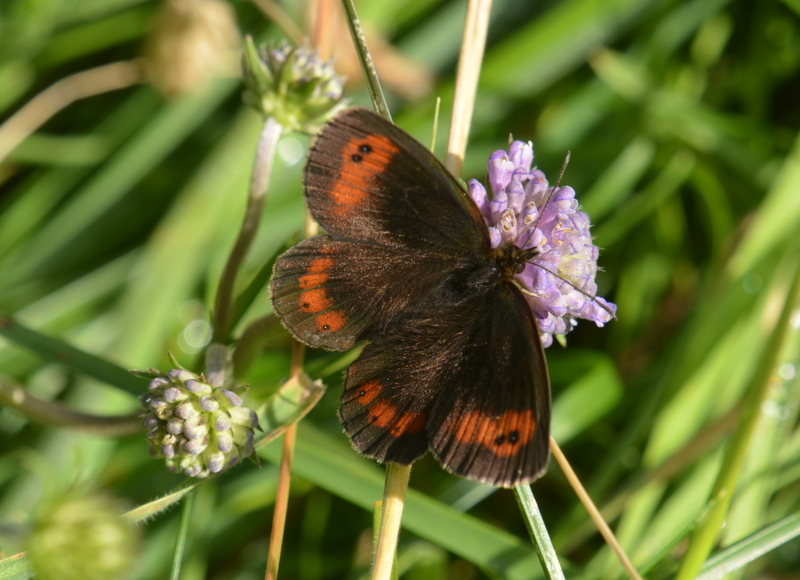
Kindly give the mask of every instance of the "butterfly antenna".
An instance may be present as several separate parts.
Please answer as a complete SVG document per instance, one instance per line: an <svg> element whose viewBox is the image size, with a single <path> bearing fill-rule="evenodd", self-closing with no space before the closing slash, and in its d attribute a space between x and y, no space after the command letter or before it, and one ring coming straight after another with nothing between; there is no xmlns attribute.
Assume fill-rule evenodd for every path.
<svg viewBox="0 0 800 580"><path fill-rule="evenodd" d="M571 156L571 151L566 151L565 158L563 162L559 174L555 187L557 188L560 184L570 160Z"/></svg>
<svg viewBox="0 0 800 580"><path fill-rule="evenodd" d="M524 248L528 242L538 226L538 224L550 203L554 194L559 188L563 177L570 160L571 152L567 151L563 162L555 185L548 188L544 202L539 210L537 219L529 228L527 239L519 247Z"/></svg>
<svg viewBox="0 0 800 580"><path fill-rule="evenodd" d="M592 295L578 287L574 284L557 273L539 264L533 264L537 267L551 274L591 300L610 315L614 320L618 320L614 311L608 306L597 300L597 297ZM519 288L522 293L533 297L538 297L538 296L523 286L519 284L518 280L515 280Z"/></svg>

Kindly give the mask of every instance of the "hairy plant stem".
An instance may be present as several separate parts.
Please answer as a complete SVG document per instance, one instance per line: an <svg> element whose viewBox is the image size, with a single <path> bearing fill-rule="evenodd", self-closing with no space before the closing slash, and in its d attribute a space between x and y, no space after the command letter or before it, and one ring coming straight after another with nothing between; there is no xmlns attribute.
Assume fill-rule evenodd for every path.
<svg viewBox="0 0 800 580"><path fill-rule="evenodd" d="M277 147L283 128L274 118L268 117L265 121L257 145L245 214L239 234L221 276L216 296L213 328L215 341L221 343L227 343L231 329L230 315L233 305L233 290L238 273L257 232L262 216Z"/></svg>

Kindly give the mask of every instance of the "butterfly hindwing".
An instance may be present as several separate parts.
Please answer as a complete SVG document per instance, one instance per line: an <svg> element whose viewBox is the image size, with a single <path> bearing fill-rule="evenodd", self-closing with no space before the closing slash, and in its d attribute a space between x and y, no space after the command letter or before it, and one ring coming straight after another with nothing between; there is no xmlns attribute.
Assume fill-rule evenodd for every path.
<svg viewBox="0 0 800 580"><path fill-rule="evenodd" d="M333 350L344 350L353 346L356 341L371 335L380 335L382 331L398 314L430 291L440 280L441 257L422 253L411 258L405 249L371 243L344 240L328 235L320 235L302 242L279 257L275 266L271 284L273 308L285 325L297 339L311 346Z"/></svg>
<svg viewBox="0 0 800 580"><path fill-rule="evenodd" d="M378 460L407 464L424 454L428 446L448 471L480 481L508 487L534 479L546 467L548 456L549 421L549 382L535 323L518 290L509 284L497 284L496 291L464 296L464 300L446 305L427 303L411 311L379 339L366 347L358 360L348 369L339 418L357 450Z"/></svg>
<svg viewBox="0 0 800 580"><path fill-rule="evenodd" d="M348 368L339 411L339 418L354 447L363 455L373 458L381 462L390 461L407 465L425 454L428 448L427 424L433 393L423 387L434 378L423 369L414 365L419 359L406 359L396 356L407 354L397 345L384 340L367 345L357 361Z"/></svg>
<svg viewBox="0 0 800 580"><path fill-rule="evenodd" d="M494 485L508 487L532 481L545 471L549 457L550 410L551 401L547 366L537 328L529 307L521 293L513 284L507 283L492 298L476 321L470 340L463 353L461 363L450 375L446 383L457 388L437 399L430 416L429 442L431 450L447 470L459 475Z"/></svg>
<svg viewBox="0 0 800 580"><path fill-rule="evenodd" d="M340 114L323 129L311 148L305 174L305 196L311 215L329 233L338 237L372 242L448 256L471 254L488 249L488 233L477 208L467 197L466 192L431 152L403 131L369 110L355 108Z"/></svg>

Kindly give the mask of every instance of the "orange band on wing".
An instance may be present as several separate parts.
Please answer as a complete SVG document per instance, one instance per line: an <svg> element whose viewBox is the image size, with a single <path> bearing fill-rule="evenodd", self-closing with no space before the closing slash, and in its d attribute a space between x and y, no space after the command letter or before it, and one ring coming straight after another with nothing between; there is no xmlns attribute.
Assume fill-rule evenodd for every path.
<svg viewBox="0 0 800 580"><path fill-rule="evenodd" d="M393 437L400 437L401 435L418 433L425 428L428 416L425 412L421 413L407 412L399 414L398 409L388 400L379 398L383 390L383 384L377 379L369 379L355 389L357 395L352 399L362 405L367 406L371 405L368 410L369 423L373 426L388 430Z"/></svg>
<svg viewBox="0 0 800 580"><path fill-rule="evenodd" d="M398 437L401 435L408 433L418 433L424 429L427 421L428 413L419 413L405 412L395 422L390 431L391 435Z"/></svg>
<svg viewBox="0 0 800 580"><path fill-rule="evenodd" d="M330 311L320 315L316 319L316 324L319 331L324 332L336 332L342 329L346 322L346 316L340 311Z"/></svg>
<svg viewBox="0 0 800 580"><path fill-rule="evenodd" d="M455 439L466 444L477 444L490 449L496 456L507 457L516 454L521 446L528 443L532 438L536 429L536 421L532 410L524 411L508 411L498 416L489 416L477 411L470 412L462 416L456 427Z"/></svg>
<svg viewBox="0 0 800 580"><path fill-rule="evenodd" d="M322 273L318 273L306 274L299 277L298 284L300 289L306 289L321 286L327 282L330 277L330 274L324 272Z"/></svg>
<svg viewBox="0 0 800 580"><path fill-rule="evenodd" d="M391 424L397 414L397 408L386 400L378 400L369 408L369 418L372 425L385 428Z"/></svg>
<svg viewBox="0 0 800 580"><path fill-rule="evenodd" d="M306 291L301 294L299 299L300 309L304 311L304 312L313 313L321 312L331 307L334 302L328 297L324 288L317 288L315 289Z"/></svg>
<svg viewBox="0 0 800 580"><path fill-rule="evenodd" d="M389 138L383 135L372 134L365 137L353 138L342 148L341 159L342 163L341 168L330 194L335 205L333 211L339 215L346 215L352 208L364 206L376 175L383 173L385 169L392 159L400 150Z"/></svg>
<svg viewBox="0 0 800 580"><path fill-rule="evenodd" d="M331 269L335 265L335 260L332 258L317 258L312 260L307 270L306 270L308 274L312 274L324 272Z"/></svg>
<svg viewBox="0 0 800 580"><path fill-rule="evenodd" d="M379 381L375 379L371 379L366 381L360 385L356 399L361 405L367 405L371 403L381 394L382 386Z"/></svg>

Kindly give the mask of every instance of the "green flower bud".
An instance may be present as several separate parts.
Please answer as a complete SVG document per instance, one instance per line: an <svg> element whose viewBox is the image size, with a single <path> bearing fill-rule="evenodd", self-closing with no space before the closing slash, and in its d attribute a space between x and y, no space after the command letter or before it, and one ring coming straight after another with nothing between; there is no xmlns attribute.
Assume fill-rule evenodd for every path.
<svg viewBox="0 0 800 580"><path fill-rule="evenodd" d="M277 48L271 45L258 50L251 37L246 37L243 62L245 89L244 99L265 115L273 117L286 129L316 133L321 126L345 105L343 94L343 78L336 74L331 61L323 62L306 43L299 47L294 47L284 42Z"/></svg>
<svg viewBox="0 0 800 580"><path fill-rule="evenodd" d="M173 98L201 89L217 76L234 76L238 67L237 61L241 43L239 31L236 24L236 15L232 5L223 0L163 0L160 5L153 22L153 27L145 42L144 53L148 73L153 85L166 97Z"/></svg>
<svg viewBox="0 0 800 580"><path fill-rule="evenodd" d="M174 369L165 374L156 371L148 374L152 379L146 394L142 396L141 402L146 411L142 418L148 433L149 451L154 457L165 458L168 469L174 472L182 472L191 477L203 478L224 470L253 453L254 429L258 428L258 420L254 411L242 405L242 400L237 394L227 389L213 387L205 383L201 377L182 369Z"/></svg>
<svg viewBox="0 0 800 580"><path fill-rule="evenodd" d="M35 519L33 528L28 540L28 551L31 564L38 580L99 580L121 577L130 570L138 550L138 533L134 525L120 516L121 510L115 501L101 494L84 494L73 490L41 506Z"/></svg>

